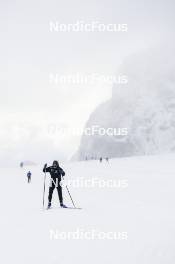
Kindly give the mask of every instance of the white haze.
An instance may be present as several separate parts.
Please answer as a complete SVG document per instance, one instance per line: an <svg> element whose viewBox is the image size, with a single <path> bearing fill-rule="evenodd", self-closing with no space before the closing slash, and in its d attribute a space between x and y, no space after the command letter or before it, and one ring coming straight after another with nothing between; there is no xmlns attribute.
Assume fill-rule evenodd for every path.
<svg viewBox="0 0 175 264"><path fill-rule="evenodd" d="M58 132L60 126L65 126L71 128L78 127L83 128L91 113L98 105L111 97L112 89L112 84L54 85L49 83L49 73L70 74L78 72L84 75L95 73L106 75L115 75L121 63L131 54L159 46L163 41L174 42L174 1L165 1L115 0L91 1L41 1L37 0L25 1L20 0L16 1L9 0L1 3L0 9L2 32L1 53L1 94L0 101L1 105L0 152L0 166L16 165L22 160L46 161L53 158L60 159L69 159L78 147L81 136L66 135L61 138ZM97 21L104 23L128 23L128 33L115 33L111 32L99 33L49 33L49 23L52 19L65 23L75 23L78 19L86 22ZM57 130L53 133L48 132L50 124L54 124Z"/></svg>

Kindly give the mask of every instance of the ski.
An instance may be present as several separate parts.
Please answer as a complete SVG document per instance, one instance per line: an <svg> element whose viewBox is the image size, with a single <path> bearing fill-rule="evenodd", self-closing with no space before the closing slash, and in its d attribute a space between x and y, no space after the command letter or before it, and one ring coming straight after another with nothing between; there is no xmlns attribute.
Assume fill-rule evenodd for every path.
<svg viewBox="0 0 175 264"><path fill-rule="evenodd" d="M46 210L50 210L53 209L51 210L55 209L53 210L58 209L75 209L80 210L83 208L77 207L49 207L51 208L46 208Z"/></svg>
<svg viewBox="0 0 175 264"><path fill-rule="evenodd" d="M62 208L61 206L61 209L81 209L83 208L73 207L68 207Z"/></svg>

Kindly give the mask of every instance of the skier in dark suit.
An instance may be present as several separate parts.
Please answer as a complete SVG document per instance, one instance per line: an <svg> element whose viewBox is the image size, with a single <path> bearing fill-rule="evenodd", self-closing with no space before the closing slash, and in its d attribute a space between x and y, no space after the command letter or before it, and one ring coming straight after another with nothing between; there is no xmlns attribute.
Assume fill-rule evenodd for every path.
<svg viewBox="0 0 175 264"><path fill-rule="evenodd" d="M49 188L48 203L48 210L51 206L51 203L53 191L54 191L55 187L57 188L58 196L59 196L60 206L64 208L66 208L67 207L63 204L62 189L61 185L60 184L62 175L63 176L65 176L65 172L63 170L59 165L58 161L53 161L53 165L49 167L47 167L47 164L44 165L43 172L49 172L51 176L51 183Z"/></svg>
<svg viewBox="0 0 175 264"><path fill-rule="evenodd" d="M32 182L31 181L31 175L32 175L30 171L27 173L28 183Z"/></svg>

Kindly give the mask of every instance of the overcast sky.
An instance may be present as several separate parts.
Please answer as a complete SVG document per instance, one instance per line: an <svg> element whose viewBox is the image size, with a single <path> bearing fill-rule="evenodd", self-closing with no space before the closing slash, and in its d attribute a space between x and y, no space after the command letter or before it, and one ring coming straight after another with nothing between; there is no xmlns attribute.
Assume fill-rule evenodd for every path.
<svg viewBox="0 0 175 264"><path fill-rule="evenodd" d="M1 160L0 166L18 163L22 160L47 161L54 159L69 159L78 147L80 136L74 136L68 133L62 137L59 132L60 127L77 128L83 128L91 112L102 102L106 100L111 96L112 84L97 81L80 84L67 83L63 84L50 82L49 74L72 75L78 73L82 76L97 74L101 76L116 75L119 67L123 60L130 54L141 51L160 44L164 40L169 38L174 30L174 0L132 0L111 0L67 1L51 0L47 1L31 0L0 0L0 12L2 32L1 53L1 95L0 99L1 105L0 156ZM88 23L95 21L105 24L128 24L128 32L50 32L50 21L56 21L66 24L81 21Z"/></svg>

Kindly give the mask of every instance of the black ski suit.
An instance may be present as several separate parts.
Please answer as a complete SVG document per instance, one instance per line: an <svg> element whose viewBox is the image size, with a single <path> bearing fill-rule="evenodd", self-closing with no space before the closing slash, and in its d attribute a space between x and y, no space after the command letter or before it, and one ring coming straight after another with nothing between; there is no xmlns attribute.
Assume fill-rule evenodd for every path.
<svg viewBox="0 0 175 264"><path fill-rule="evenodd" d="M53 191L54 191L55 187L57 188L60 204L61 205L63 204L62 189L61 184L60 186L61 176L62 176L66 175L65 174L65 173L61 167L49 166L51 167L45 167L43 168L43 172L49 172L51 176L51 184L49 188L49 192L48 199L49 203L51 203Z"/></svg>
<svg viewBox="0 0 175 264"><path fill-rule="evenodd" d="M27 173L28 183L32 182L31 181L31 172L29 172Z"/></svg>

